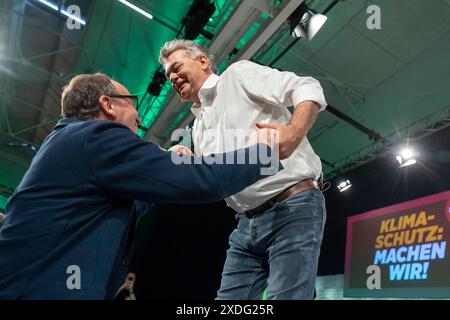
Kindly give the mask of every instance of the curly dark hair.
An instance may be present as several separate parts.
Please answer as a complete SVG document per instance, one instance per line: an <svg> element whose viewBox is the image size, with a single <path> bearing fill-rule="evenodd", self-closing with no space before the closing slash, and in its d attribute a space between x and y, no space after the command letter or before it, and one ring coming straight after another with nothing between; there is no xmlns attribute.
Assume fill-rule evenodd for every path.
<svg viewBox="0 0 450 320"><path fill-rule="evenodd" d="M99 102L100 95L111 95L115 94L115 87L110 78L100 72L95 74L80 74L71 79L68 85L64 86L63 89L61 101L61 110L62 116L67 118L71 117L75 117L81 120L85 120L94 119L98 114L101 109Z"/></svg>

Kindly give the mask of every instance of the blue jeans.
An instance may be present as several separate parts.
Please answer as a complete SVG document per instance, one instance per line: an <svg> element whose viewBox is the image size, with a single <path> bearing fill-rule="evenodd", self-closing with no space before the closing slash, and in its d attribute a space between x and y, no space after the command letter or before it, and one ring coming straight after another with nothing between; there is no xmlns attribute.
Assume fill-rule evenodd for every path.
<svg viewBox="0 0 450 320"><path fill-rule="evenodd" d="M261 299L263 292L267 287L267 299L312 299L313 295L318 261L326 216L325 202L322 192L317 189L312 189L294 195L264 212L256 215L249 219L242 213L237 214L238 226L230 235L227 255L222 275L221 285L216 299L249 300Z"/></svg>

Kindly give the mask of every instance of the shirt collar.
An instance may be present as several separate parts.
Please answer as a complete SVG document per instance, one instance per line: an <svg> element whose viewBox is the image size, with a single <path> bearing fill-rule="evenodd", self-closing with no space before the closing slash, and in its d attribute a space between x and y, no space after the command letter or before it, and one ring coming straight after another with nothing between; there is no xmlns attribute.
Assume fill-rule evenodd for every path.
<svg viewBox="0 0 450 320"><path fill-rule="evenodd" d="M204 100L208 101L215 89L220 78L218 75L213 73L208 77L199 90L198 94L200 101ZM194 103L192 108L191 109L192 113L197 117L199 114L202 107L203 106L196 103Z"/></svg>
<svg viewBox="0 0 450 320"><path fill-rule="evenodd" d="M220 79L220 78L218 75L213 73L213 74L210 75L203 84L199 91L199 94L203 93L201 92L203 91L211 89L216 87L217 84Z"/></svg>

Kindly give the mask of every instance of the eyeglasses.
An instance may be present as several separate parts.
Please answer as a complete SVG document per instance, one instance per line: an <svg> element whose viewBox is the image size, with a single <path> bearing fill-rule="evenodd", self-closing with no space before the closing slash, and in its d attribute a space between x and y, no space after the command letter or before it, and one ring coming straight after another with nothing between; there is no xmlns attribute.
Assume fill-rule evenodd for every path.
<svg viewBox="0 0 450 320"><path fill-rule="evenodd" d="M139 103L138 96L136 95L109 95L109 97L114 98L131 99L136 110L138 109Z"/></svg>

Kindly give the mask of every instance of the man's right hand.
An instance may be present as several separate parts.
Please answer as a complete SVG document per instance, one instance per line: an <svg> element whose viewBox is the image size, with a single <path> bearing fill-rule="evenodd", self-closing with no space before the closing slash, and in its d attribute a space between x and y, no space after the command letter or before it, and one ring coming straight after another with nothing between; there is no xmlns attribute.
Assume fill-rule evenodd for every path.
<svg viewBox="0 0 450 320"><path fill-rule="evenodd" d="M180 156L185 154L189 156L193 156L194 155L192 151L187 147L182 145L175 145L168 149L168 151L174 152L178 154L176 155L180 155Z"/></svg>

